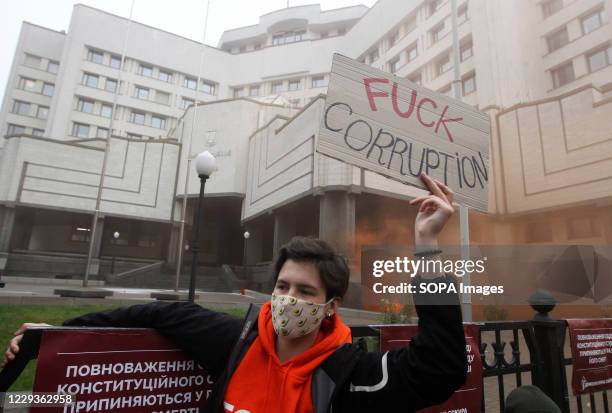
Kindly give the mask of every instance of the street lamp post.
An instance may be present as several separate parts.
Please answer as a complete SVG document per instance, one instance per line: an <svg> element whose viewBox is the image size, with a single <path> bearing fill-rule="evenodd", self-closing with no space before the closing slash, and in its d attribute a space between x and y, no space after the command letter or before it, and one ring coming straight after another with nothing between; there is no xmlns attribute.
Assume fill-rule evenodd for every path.
<svg viewBox="0 0 612 413"><path fill-rule="evenodd" d="M114 253L112 258L111 265L111 275L114 275L115 269L115 263L116 257ZM116 244L116 240L120 237L120 233L117 231L116 230L113 234L113 237L115 241L115 246Z"/></svg>
<svg viewBox="0 0 612 413"><path fill-rule="evenodd" d="M196 171L200 179L200 190L197 205L194 211L194 237L191 243L190 248L192 252L192 260L190 284L188 300L193 303L195 296L196 275L198 262L198 253L200 249L199 242L199 236L200 218L203 198L204 194L205 182L216 169L216 159L210 152L204 151L197 156L195 160L195 165Z"/></svg>
<svg viewBox="0 0 612 413"><path fill-rule="evenodd" d="M246 255L247 247L247 242L250 237L250 233L247 231L245 231L243 235L244 239L243 258L243 265L245 277L245 281L246 280L247 272Z"/></svg>

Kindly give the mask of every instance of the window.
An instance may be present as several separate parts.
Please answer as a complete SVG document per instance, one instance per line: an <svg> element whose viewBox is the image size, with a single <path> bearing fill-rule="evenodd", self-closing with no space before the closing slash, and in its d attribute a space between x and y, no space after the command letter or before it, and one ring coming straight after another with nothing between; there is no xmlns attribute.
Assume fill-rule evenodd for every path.
<svg viewBox="0 0 612 413"><path fill-rule="evenodd" d="M388 39L389 48L393 47L397 42L399 38L399 33L400 32L396 31L390 35Z"/></svg>
<svg viewBox="0 0 612 413"><path fill-rule="evenodd" d="M314 88L319 88L327 86L327 83L324 76L313 76L312 78L311 87Z"/></svg>
<svg viewBox="0 0 612 413"><path fill-rule="evenodd" d="M586 16L582 18L581 24L582 26L583 34L588 34L599 28L602 24L603 18L602 13L603 15L603 8L597 11Z"/></svg>
<svg viewBox="0 0 612 413"><path fill-rule="evenodd" d="M239 52L239 53L243 53L246 52L246 45L242 45L241 47L240 45Z"/></svg>
<svg viewBox="0 0 612 413"><path fill-rule="evenodd" d="M148 77L152 77L153 75L153 67L141 64L139 64L138 73L139 75Z"/></svg>
<svg viewBox="0 0 612 413"><path fill-rule="evenodd" d="M283 92L283 82L281 81L279 82L273 82L271 86L271 89L272 93L279 93Z"/></svg>
<svg viewBox="0 0 612 413"><path fill-rule="evenodd" d="M142 125L146 124L145 123L145 114L143 113L132 111L130 115L130 122Z"/></svg>
<svg viewBox="0 0 612 413"><path fill-rule="evenodd" d="M255 50L257 50L261 49L261 45L262 44L258 43L254 45L253 48Z"/></svg>
<svg viewBox="0 0 612 413"><path fill-rule="evenodd" d="M131 133L127 133L127 138L130 139L140 140L142 139L142 135Z"/></svg>
<svg viewBox="0 0 612 413"><path fill-rule="evenodd" d="M575 75L572 61L570 61L557 68L552 70L551 73L553 81L553 87L556 88L560 87L571 82L575 79Z"/></svg>
<svg viewBox="0 0 612 413"><path fill-rule="evenodd" d="M22 77L20 77L18 88L20 89L32 92L37 92L36 80L28 78Z"/></svg>
<svg viewBox="0 0 612 413"><path fill-rule="evenodd" d="M612 46L608 45L606 48L593 52L587 56L589 66L589 70L591 73L602 69L609 65L612 65Z"/></svg>
<svg viewBox="0 0 612 413"><path fill-rule="evenodd" d="M147 100L149 99L149 90L150 89L139 86L135 86L135 90L134 95L136 98Z"/></svg>
<svg viewBox="0 0 612 413"><path fill-rule="evenodd" d="M25 53L25 57L24 64L27 66L37 69L39 69L41 65L41 59L40 57Z"/></svg>
<svg viewBox="0 0 612 413"><path fill-rule="evenodd" d="M471 40L469 42L465 44L460 47L460 58L462 62L467 60L468 59L473 56L473 44Z"/></svg>
<svg viewBox="0 0 612 413"><path fill-rule="evenodd" d="M233 91L233 97L235 98L239 98L244 96L244 88L240 87L241 88L234 88Z"/></svg>
<svg viewBox="0 0 612 413"><path fill-rule="evenodd" d="M389 62L389 70L390 72L395 74L399 66L399 59L398 57L393 60Z"/></svg>
<svg viewBox="0 0 612 413"><path fill-rule="evenodd" d="M102 104L100 112L100 115L107 118L111 118L112 116L112 105Z"/></svg>
<svg viewBox="0 0 612 413"><path fill-rule="evenodd" d="M8 124L7 131L7 135L12 136L25 134L25 126L18 125L12 124Z"/></svg>
<svg viewBox="0 0 612 413"><path fill-rule="evenodd" d="M196 89L197 81L196 79L191 77L185 76L183 86L187 88L195 90Z"/></svg>
<svg viewBox="0 0 612 413"><path fill-rule="evenodd" d="M214 95L215 93L216 85L213 83L206 81L202 81L202 86L201 88L203 92L210 95Z"/></svg>
<svg viewBox="0 0 612 413"><path fill-rule="evenodd" d="M474 75L473 73L462 79L462 90L463 96L469 95L470 94L476 91L476 84L475 73Z"/></svg>
<svg viewBox="0 0 612 413"><path fill-rule="evenodd" d="M274 45L280 45L299 41L303 40L304 36L306 32L303 30L300 31L280 33L273 36L272 43Z"/></svg>
<svg viewBox="0 0 612 413"><path fill-rule="evenodd" d="M546 18L551 16L559 11L563 8L563 1L561 0L548 0L541 4L542 10L543 18Z"/></svg>
<svg viewBox="0 0 612 413"><path fill-rule="evenodd" d="M370 52L369 55L369 62L371 63L377 61L379 57L379 52L377 48Z"/></svg>
<svg viewBox="0 0 612 413"><path fill-rule="evenodd" d="M459 8L457 14L458 14L457 18L458 24L461 24L465 22L469 19L468 12L468 8L467 3Z"/></svg>
<svg viewBox="0 0 612 413"><path fill-rule="evenodd" d="M105 90L112 93L115 93L117 89L117 80L113 79L107 78L105 84Z"/></svg>
<svg viewBox="0 0 612 413"><path fill-rule="evenodd" d="M185 109L190 105L195 103L195 100L189 98L183 97L182 96L181 103L181 108L184 109Z"/></svg>
<svg viewBox="0 0 612 413"><path fill-rule="evenodd" d="M44 133L44 130L35 128L32 131L32 135L36 137L42 137Z"/></svg>
<svg viewBox="0 0 612 413"><path fill-rule="evenodd" d="M155 128L161 129L165 129L166 123L166 119L162 117L154 115L153 114L151 121L151 126Z"/></svg>
<svg viewBox="0 0 612 413"><path fill-rule="evenodd" d="M88 51L87 60L88 60L94 63L101 64L103 63L104 56L103 53L95 50L89 49Z"/></svg>
<svg viewBox="0 0 612 413"><path fill-rule="evenodd" d="M78 123L74 122L73 125L72 131L72 135L75 136L82 138L88 138L89 136L89 132L90 126L85 124Z"/></svg>
<svg viewBox="0 0 612 413"><path fill-rule="evenodd" d="M156 91L155 96L155 100L156 102L161 104L168 105L170 104L170 93L168 93L160 91Z"/></svg>
<svg viewBox="0 0 612 413"><path fill-rule="evenodd" d="M414 83L420 85L422 84L422 75L420 71L419 72L412 74L407 79Z"/></svg>
<svg viewBox="0 0 612 413"><path fill-rule="evenodd" d="M436 62L436 72L439 76L446 72L452 68L452 65L449 54L444 57Z"/></svg>
<svg viewBox="0 0 612 413"><path fill-rule="evenodd" d="M110 67L117 69L120 69L121 65L121 57L116 55L111 55L110 60Z"/></svg>
<svg viewBox="0 0 612 413"><path fill-rule="evenodd" d="M320 38L325 38L329 37L329 32L323 32L320 34Z"/></svg>
<svg viewBox="0 0 612 413"><path fill-rule="evenodd" d="M260 92L260 86L258 85L254 86L251 86L249 89L249 96L259 96Z"/></svg>
<svg viewBox="0 0 612 413"><path fill-rule="evenodd" d="M89 113L93 113L94 107L94 103L95 102L80 98L79 99L77 103L77 110L81 112Z"/></svg>
<svg viewBox="0 0 612 413"><path fill-rule="evenodd" d="M162 70L159 71L159 77L158 75L159 80L167 82L172 82L172 75L170 72Z"/></svg>
<svg viewBox="0 0 612 413"><path fill-rule="evenodd" d="M428 15L430 16L434 14L441 6L442 4L442 0L431 0L427 6L428 8Z"/></svg>
<svg viewBox="0 0 612 413"><path fill-rule="evenodd" d="M416 29L417 25L417 20L415 15L414 15L407 20L405 24L405 33L407 34L411 32Z"/></svg>
<svg viewBox="0 0 612 413"><path fill-rule="evenodd" d="M83 84L90 87L97 88L99 80L99 76L87 73L84 73L83 78Z"/></svg>
<svg viewBox="0 0 612 413"><path fill-rule="evenodd" d="M301 89L301 82L298 78L297 80L290 80L288 85L289 87L289 91L296 91Z"/></svg>
<svg viewBox="0 0 612 413"><path fill-rule="evenodd" d="M45 83L44 82L42 90L42 94L48 96L52 96L54 92L54 86L53 84Z"/></svg>
<svg viewBox="0 0 612 413"><path fill-rule="evenodd" d="M109 134L109 129L100 127L97 127L96 133L96 137L99 138L107 138Z"/></svg>
<svg viewBox="0 0 612 413"><path fill-rule="evenodd" d="M79 227L77 226L72 228L72 232L70 240L76 242L89 242L90 238L90 229L85 227Z"/></svg>
<svg viewBox="0 0 612 413"><path fill-rule="evenodd" d="M30 110L31 106L30 103L17 100L14 100L12 111L12 113L25 116L30 116Z"/></svg>
<svg viewBox="0 0 612 413"><path fill-rule="evenodd" d="M407 58L408 62L412 61L418 57L418 50L416 42L415 44L409 47L407 51Z"/></svg>
<svg viewBox="0 0 612 413"><path fill-rule="evenodd" d="M338 32L337 32L339 36L345 35L346 33L346 28L342 28L338 29Z"/></svg>
<svg viewBox="0 0 612 413"><path fill-rule="evenodd" d="M446 28L445 23L444 21L439 24L430 30L432 43L433 44L437 42L447 34L447 30L445 30Z"/></svg>
<svg viewBox="0 0 612 413"><path fill-rule="evenodd" d="M59 62L51 60L49 60L47 66L47 72L54 73L52 74L57 74L59 69Z"/></svg>
<svg viewBox="0 0 612 413"><path fill-rule="evenodd" d="M138 247L147 248L155 248L157 244L156 239L157 237L153 235L145 234L141 234L143 235L140 235L137 243Z"/></svg>
<svg viewBox="0 0 612 413"><path fill-rule="evenodd" d="M546 39L547 44L549 53L554 51L569 43L569 38L568 34L567 27L563 27L563 28L547 36Z"/></svg>
<svg viewBox="0 0 612 413"><path fill-rule="evenodd" d="M43 106L39 106L37 110L37 113L36 117L40 119L45 119L45 121L48 117L49 109L49 107Z"/></svg>

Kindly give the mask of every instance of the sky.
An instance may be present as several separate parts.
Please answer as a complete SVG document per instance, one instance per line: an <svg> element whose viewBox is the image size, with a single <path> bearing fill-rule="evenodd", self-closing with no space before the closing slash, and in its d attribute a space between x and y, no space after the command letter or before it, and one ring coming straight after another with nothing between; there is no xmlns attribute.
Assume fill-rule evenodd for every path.
<svg viewBox="0 0 612 413"><path fill-rule="evenodd" d="M88 5L127 18L130 12L131 0L0 0L0 38L2 42L0 49L0 95L3 97L22 22L26 21L56 30L68 30L73 5L79 3ZM207 0L135 0L132 20L202 42ZM216 47L223 30L250 25L258 23L259 16L288 6L286 0L210 0L209 17L205 43ZM319 3L324 10L361 4L371 7L377 0L289 0L290 6Z"/></svg>

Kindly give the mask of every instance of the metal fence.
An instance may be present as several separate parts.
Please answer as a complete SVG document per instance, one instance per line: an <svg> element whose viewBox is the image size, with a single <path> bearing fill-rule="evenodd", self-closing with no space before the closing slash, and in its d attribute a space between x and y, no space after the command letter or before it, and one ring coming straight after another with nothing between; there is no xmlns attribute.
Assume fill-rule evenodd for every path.
<svg viewBox="0 0 612 413"><path fill-rule="evenodd" d="M483 370L482 412L504 411L506 396L516 387L528 384L536 385L555 401L563 413L581 413L585 411L609 413L609 405L606 391L592 393L587 396L572 396L570 385L572 360L567 335L567 323L563 320L552 320L544 313L539 313L533 320L519 321L484 322L480 325L479 341ZM352 327L354 338L369 338L370 348L379 344L379 331L371 327Z"/></svg>

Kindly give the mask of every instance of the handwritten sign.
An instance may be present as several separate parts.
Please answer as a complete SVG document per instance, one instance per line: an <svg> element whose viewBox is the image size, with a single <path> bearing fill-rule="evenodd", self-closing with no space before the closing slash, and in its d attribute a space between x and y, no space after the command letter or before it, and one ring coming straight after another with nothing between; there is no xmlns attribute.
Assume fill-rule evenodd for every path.
<svg viewBox="0 0 612 413"><path fill-rule="evenodd" d="M396 180L423 188L419 173L424 172L444 182L455 191L457 202L487 213L489 166L490 121L487 115L478 111L471 106L414 84L406 79L389 74L341 55L335 54L317 146L318 152L345 162L386 176Z"/></svg>
<svg viewBox="0 0 612 413"><path fill-rule="evenodd" d="M73 395L77 401L70 407L32 407L31 412L75 412L82 411L143 412L157 412L176 411L196 413L200 407L204 405L212 390L213 381L203 367L155 331L148 329L124 329L59 328L45 330L42 337L33 392Z"/></svg>

